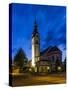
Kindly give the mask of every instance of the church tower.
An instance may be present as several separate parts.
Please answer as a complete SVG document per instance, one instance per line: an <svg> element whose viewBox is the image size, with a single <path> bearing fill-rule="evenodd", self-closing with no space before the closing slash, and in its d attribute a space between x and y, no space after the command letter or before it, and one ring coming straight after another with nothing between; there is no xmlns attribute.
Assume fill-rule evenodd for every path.
<svg viewBox="0 0 68 90"><path fill-rule="evenodd" d="M34 30L32 34L32 66L35 66L37 61L41 60L40 59L40 39L39 34L37 30L37 25L35 20L34 26Z"/></svg>

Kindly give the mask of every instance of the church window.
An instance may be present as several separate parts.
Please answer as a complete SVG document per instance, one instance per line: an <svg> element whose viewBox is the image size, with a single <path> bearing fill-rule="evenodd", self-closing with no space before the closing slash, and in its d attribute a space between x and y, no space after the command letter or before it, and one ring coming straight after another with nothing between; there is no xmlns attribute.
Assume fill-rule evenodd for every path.
<svg viewBox="0 0 68 90"><path fill-rule="evenodd" d="M52 56L52 61L54 61L54 56Z"/></svg>
<svg viewBox="0 0 68 90"><path fill-rule="evenodd" d="M36 40L35 44L38 44L38 40Z"/></svg>

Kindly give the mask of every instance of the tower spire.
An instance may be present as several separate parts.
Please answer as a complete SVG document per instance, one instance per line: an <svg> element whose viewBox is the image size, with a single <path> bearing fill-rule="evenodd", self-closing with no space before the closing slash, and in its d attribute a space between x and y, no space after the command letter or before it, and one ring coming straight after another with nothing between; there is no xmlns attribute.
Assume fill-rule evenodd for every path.
<svg viewBox="0 0 68 90"><path fill-rule="evenodd" d="M34 37L34 36L39 34L37 29L37 25L36 18L35 16L34 27L34 31L33 29L32 37Z"/></svg>
<svg viewBox="0 0 68 90"><path fill-rule="evenodd" d="M37 25L36 20L35 18L34 27L34 32L37 32Z"/></svg>

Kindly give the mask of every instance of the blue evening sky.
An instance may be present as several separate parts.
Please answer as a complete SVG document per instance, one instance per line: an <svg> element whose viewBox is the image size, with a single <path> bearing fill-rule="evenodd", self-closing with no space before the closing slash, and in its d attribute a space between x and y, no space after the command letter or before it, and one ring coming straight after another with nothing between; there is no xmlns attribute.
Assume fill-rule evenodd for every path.
<svg viewBox="0 0 68 90"><path fill-rule="evenodd" d="M19 48L22 48L25 52L27 56L27 57L30 61L32 54L31 55L32 48L31 50L32 42L32 33L34 29L34 24L35 20L36 20L38 32L40 33L40 51L42 51L48 47L49 46L54 46L54 45L58 46L61 51L62 49L62 55L63 55L62 57L63 61L66 55L66 7L60 6L55 6L39 5L23 4L18 4L14 3L13 5L12 3L12 57L14 57L14 56L17 52Z"/></svg>

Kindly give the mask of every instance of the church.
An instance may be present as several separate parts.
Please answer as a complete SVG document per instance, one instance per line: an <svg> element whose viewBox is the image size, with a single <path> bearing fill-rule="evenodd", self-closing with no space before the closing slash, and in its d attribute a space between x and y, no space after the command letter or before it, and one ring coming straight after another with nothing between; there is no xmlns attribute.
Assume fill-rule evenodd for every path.
<svg viewBox="0 0 68 90"><path fill-rule="evenodd" d="M35 67L35 72L48 72L55 71L56 67L56 62L58 61L60 64L59 63L57 69L59 70L63 69L61 68L62 64L62 51L56 46L50 46L46 49L44 51L40 52L40 35L37 29L37 25L35 20L34 26L34 30L32 34L32 67Z"/></svg>

